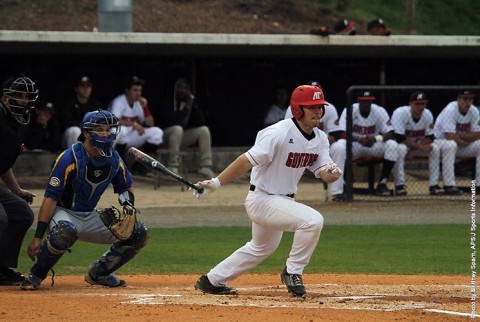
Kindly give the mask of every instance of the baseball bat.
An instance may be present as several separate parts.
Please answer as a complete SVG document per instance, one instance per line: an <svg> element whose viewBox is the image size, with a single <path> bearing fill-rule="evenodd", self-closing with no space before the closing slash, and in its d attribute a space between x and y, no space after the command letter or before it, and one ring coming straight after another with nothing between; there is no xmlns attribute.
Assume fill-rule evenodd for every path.
<svg viewBox="0 0 480 322"><path fill-rule="evenodd" d="M130 147L128 151L129 154L134 157L135 160L147 166L149 166L156 170L164 173L172 177L186 185L194 189L200 193L203 193L204 189L203 187L199 187L175 173L171 171L159 161L147 154L139 150L134 147Z"/></svg>

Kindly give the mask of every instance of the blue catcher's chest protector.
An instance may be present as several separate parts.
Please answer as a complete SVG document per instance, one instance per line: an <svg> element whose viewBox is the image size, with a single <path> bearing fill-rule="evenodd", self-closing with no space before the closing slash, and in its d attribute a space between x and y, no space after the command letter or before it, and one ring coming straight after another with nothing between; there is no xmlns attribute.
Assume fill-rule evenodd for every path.
<svg viewBox="0 0 480 322"><path fill-rule="evenodd" d="M118 154L114 149L112 157L106 157L93 161L87 154L82 144L80 143L75 143L72 148L73 153L76 163L77 172L72 184L74 189L74 196L71 209L75 211L87 212L92 211L96 206L101 196L108 187L119 168L120 163Z"/></svg>

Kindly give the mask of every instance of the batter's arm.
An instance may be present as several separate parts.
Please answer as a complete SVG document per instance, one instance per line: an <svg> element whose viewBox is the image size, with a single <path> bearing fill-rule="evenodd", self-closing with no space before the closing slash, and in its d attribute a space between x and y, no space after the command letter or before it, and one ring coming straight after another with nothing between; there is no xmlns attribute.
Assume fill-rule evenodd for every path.
<svg viewBox="0 0 480 322"><path fill-rule="evenodd" d="M224 185L234 180L244 174L248 172L253 166L245 155L246 154L242 154L235 160L223 171L217 177L221 185Z"/></svg>

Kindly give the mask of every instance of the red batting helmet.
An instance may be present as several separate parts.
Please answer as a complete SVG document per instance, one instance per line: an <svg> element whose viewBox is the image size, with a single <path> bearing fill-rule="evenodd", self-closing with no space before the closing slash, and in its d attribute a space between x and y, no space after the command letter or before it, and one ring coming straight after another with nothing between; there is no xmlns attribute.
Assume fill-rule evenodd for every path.
<svg viewBox="0 0 480 322"><path fill-rule="evenodd" d="M308 106L326 104L323 92L321 88L317 86L307 85L301 85L296 88L293 92L291 96L291 109L293 116L297 119L303 118L302 117L304 113L302 106ZM324 108L321 116L323 116L325 112Z"/></svg>

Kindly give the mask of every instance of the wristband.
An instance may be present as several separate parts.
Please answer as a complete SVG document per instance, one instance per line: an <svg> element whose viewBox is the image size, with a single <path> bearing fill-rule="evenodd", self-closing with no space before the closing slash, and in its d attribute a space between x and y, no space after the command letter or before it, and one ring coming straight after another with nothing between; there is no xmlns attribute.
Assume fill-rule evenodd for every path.
<svg viewBox="0 0 480 322"><path fill-rule="evenodd" d="M211 179L216 190L217 189L221 187L221 184L218 178L216 177Z"/></svg>
<svg viewBox="0 0 480 322"><path fill-rule="evenodd" d="M34 236L36 238L42 239L49 225L50 224L42 221L38 221L37 224L36 230Z"/></svg>
<svg viewBox="0 0 480 322"><path fill-rule="evenodd" d="M375 137L375 141L378 142L383 142L383 136L379 134L380 135L376 135Z"/></svg>

